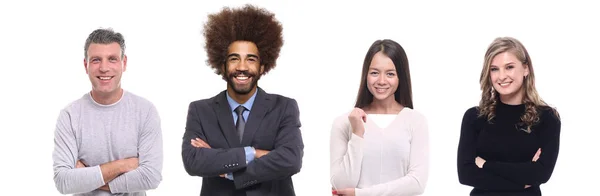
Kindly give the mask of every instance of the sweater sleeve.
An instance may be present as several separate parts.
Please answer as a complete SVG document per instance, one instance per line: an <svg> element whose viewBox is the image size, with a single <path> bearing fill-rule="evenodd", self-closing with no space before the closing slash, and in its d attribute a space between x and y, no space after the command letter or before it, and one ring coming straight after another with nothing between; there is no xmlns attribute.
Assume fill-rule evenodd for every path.
<svg viewBox="0 0 600 196"><path fill-rule="evenodd" d="M427 183L429 167L429 140L428 125L425 117L419 114L415 116L416 118L411 120L414 124L411 128L410 154L409 155L409 164L407 168L407 175L389 182L384 183L361 189L355 188L356 196L408 196L419 195L423 193Z"/></svg>
<svg viewBox="0 0 600 196"><path fill-rule="evenodd" d="M62 194L73 194L90 192L104 185L104 182L101 171L99 166L80 168L76 168L76 163L78 160L78 147L75 132L72 127L72 117L67 110L63 110L60 114L56 126L54 140L54 148L52 158L53 158L54 180L57 190Z"/></svg>
<svg viewBox="0 0 600 196"><path fill-rule="evenodd" d="M124 193L145 191L147 190L156 189L162 180L162 175L161 175L163 160L163 150L160 118L155 107L151 106L148 112L146 112L148 116L140 133L140 139L138 145L139 165L136 169L121 175L109 182L110 191L113 193Z"/></svg>
<svg viewBox="0 0 600 196"><path fill-rule="evenodd" d="M352 132L347 116L340 116L334 122L331 130L330 141L330 178L332 186L336 189L353 188L357 186L361 171L363 152L363 148L364 142L362 138Z"/></svg>
<svg viewBox="0 0 600 196"><path fill-rule="evenodd" d="M539 185L548 181L552 175L559 152L559 146L561 123L559 118L551 112L545 112L539 131L539 136L541 141L541 154L536 162L525 162L521 163L505 162L486 161L482 168L485 170L522 184Z"/></svg>
<svg viewBox="0 0 600 196"><path fill-rule="evenodd" d="M478 112L476 107L473 107L466 111L463 117L457 155L457 167L459 182L464 185L470 186L481 189L490 190L523 190L526 184L520 184L498 175L480 168L479 169L475 163L476 153L476 144L479 130L476 126Z"/></svg>

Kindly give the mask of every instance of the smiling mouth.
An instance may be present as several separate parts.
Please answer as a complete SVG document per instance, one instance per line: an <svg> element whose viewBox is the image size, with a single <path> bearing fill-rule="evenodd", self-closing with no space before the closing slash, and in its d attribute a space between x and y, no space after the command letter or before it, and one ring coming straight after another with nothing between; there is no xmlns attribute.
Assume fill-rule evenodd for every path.
<svg viewBox="0 0 600 196"><path fill-rule="evenodd" d="M112 79L114 76L97 76L98 79L104 81Z"/></svg>
<svg viewBox="0 0 600 196"><path fill-rule="evenodd" d="M251 81L249 80L253 77L246 75L240 74L238 75L233 77L237 82L239 84L247 84Z"/></svg>
<svg viewBox="0 0 600 196"><path fill-rule="evenodd" d="M385 92L388 88L381 88L375 87L376 92L381 93Z"/></svg>
<svg viewBox="0 0 600 196"><path fill-rule="evenodd" d="M502 83L498 83L501 87L505 87L511 84L513 82L506 82Z"/></svg>
<svg viewBox="0 0 600 196"><path fill-rule="evenodd" d="M248 80L250 77L249 76L245 76L239 75L235 77L237 80L244 81Z"/></svg>

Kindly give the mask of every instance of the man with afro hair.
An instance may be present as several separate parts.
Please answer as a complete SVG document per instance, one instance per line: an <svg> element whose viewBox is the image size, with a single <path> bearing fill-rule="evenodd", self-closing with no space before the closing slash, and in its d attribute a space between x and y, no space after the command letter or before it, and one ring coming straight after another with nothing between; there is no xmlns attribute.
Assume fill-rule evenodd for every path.
<svg viewBox="0 0 600 196"><path fill-rule="evenodd" d="M274 14L262 8L250 5L246 5L240 8L225 8L219 12L208 16L208 20L204 26L204 33L209 66L227 82L227 89L213 97L192 102L189 107L182 147L182 157L185 169L189 175L202 177L202 186L200 195L255 196L294 196L295 194L291 177L301 170L304 145L300 130L299 110L296 100L275 94L268 94L256 84L260 77L275 67L283 42L281 25L275 18Z"/></svg>

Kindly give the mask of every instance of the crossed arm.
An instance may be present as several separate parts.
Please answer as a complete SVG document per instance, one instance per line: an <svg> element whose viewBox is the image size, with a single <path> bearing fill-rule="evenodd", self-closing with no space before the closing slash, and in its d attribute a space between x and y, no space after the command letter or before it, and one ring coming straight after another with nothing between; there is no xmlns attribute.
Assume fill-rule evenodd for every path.
<svg viewBox="0 0 600 196"><path fill-rule="evenodd" d="M549 180L552 174L558 157L559 149L560 132L561 124L560 120L554 116L545 116L545 118L537 133L542 142L542 146L533 157L532 161L520 162L482 161L479 167L486 171L505 178L520 184L535 186L545 183Z"/></svg>
<svg viewBox="0 0 600 196"><path fill-rule="evenodd" d="M90 192L98 189L108 191L112 193L120 193L135 192L153 189L157 187L161 180L162 158L162 139L160 125L160 120L155 108L153 106L148 113L148 117L141 131L138 147L138 157L133 157L111 161L100 165L92 166L86 166L82 161L78 160L78 146L76 142L75 132L72 127L70 114L64 110L60 113L55 132L53 157L54 177L55 185L58 191L63 194L73 194Z"/></svg>
<svg viewBox="0 0 600 196"><path fill-rule="evenodd" d="M474 124L477 117L476 108L472 108L464 114L461 130L458 152L457 164L458 170L459 183L481 189L492 190L522 190L531 186L537 186L548 181L553 170L557 158L558 152L560 125L560 120L546 122L541 128L543 132L541 138L545 143L533 157L531 161L521 163L497 162L486 161L476 155L475 146L477 136L477 132Z"/></svg>
<svg viewBox="0 0 600 196"><path fill-rule="evenodd" d="M246 163L245 151L243 147L225 149L211 148L207 141L199 119L199 114L194 103L190 104L186 126L186 130L182 147L182 156L185 168L188 173L193 176L210 177L222 177L226 174L231 173L236 189L242 189L262 182L275 180L292 175L300 171L303 154L303 145L300 130L300 124L298 107L295 100L291 100L286 104L281 122L275 138L274 147L271 151L263 151L256 148L255 158L253 161ZM194 146L194 141L206 144L206 146Z"/></svg>
<svg viewBox="0 0 600 196"><path fill-rule="evenodd" d="M253 161L246 163L245 151L243 147L224 149L216 148L199 148L192 145L192 140L201 141L209 146L205 141L207 141L198 114L196 103L191 103L188 111L188 115L182 148L182 157L185 168L189 175L205 177L218 177L231 172L236 189L241 189L267 181L270 181L293 175L299 172L302 165L303 150L304 146L300 132L300 123L298 106L295 100L291 100L286 103L278 131L275 138L274 149L268 152L256 149L255 158ZM204 104L197 107L209 107Z"/></svg>

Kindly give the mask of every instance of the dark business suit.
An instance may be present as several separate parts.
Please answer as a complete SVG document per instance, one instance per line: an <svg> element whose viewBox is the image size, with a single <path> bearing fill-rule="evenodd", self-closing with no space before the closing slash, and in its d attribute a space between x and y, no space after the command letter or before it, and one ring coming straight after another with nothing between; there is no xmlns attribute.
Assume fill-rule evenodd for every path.
<svg viewBox="0 0 600 196"><path fill-rule="evenodd" d="M189 106L185 132L182 147L182 156L185 169L189 175L203 177L200 196L295 196L291 176L299 172L301 168L304 147L300 131L299 111L296 100L273 94L268 94L258 87L257 94L246 123L241 143L237 134L230 107L227 101L225 91L211 98L192 102ZM269 153L246 164L244 146L251 146L257 149L269 150ZM194 138L200 138L210 145L212 149L192 147L190 140ZM233 171L233 181L218 176Z"/></svg>

